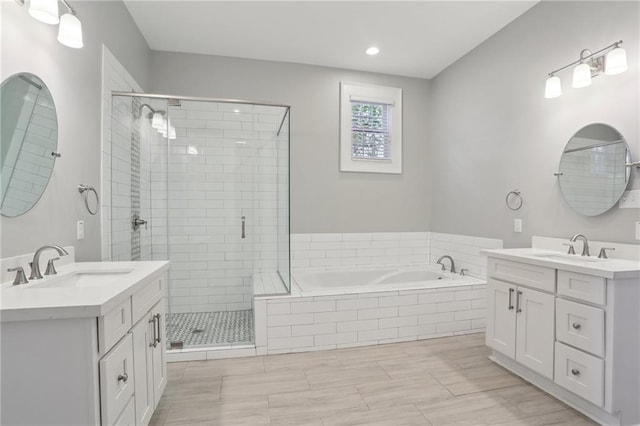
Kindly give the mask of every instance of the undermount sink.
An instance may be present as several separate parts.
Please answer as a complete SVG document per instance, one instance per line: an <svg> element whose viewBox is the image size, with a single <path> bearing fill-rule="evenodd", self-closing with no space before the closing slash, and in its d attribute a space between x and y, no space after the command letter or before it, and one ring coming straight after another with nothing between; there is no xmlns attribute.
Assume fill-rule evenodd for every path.
<svg viewBox="0 0 640 426"><path fill-rule="evenodd" d="M538 254L533 254L534 257L543 258L553 260L565 261L574 262L602 262L607 261L607 259L597 258L585 256L564 254L546 253L542 253Z"/></svg>
<svg viewBox="0 0 640 426"><path fill-rule="evenodd" d="M78 271L48 280L31 285L27 288L77 288L98 287L108 285L119 279L124 275L129 274L134 269L122 269L120 270L114 270Z"/></svg>

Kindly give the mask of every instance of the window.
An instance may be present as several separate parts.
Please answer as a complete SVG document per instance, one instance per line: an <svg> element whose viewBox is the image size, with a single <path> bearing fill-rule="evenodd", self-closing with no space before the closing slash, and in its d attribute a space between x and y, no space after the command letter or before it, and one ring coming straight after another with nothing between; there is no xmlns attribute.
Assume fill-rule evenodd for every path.
<svg viewBox="0 0 640 426"><path fill-rule="evenodd" d="M389 114L391 106L387 104L382 104L370 102L355 101L351 100L351 153L352 159L380 160L391 160L391 126Z"/></svg>
<svg viewBox="0 0 640 426"><path fill-rule="evenodd" d="M341 86L341 158L340 171L384 173L402 173L402 108L401 89L396 88L343 82Z"/></svg>

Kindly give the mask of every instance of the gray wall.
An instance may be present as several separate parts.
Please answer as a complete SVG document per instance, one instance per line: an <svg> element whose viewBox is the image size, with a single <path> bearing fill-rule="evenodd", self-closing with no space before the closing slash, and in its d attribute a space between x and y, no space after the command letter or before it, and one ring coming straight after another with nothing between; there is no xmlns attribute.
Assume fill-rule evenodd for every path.
<svg viewBox="0 0 640 426"><path fill-rule="evenodd" d="M430 155L427 137L428 125L427 111L430 100L429 85L427 80L294 64L179 53L153 52L151 88L154 92L179 95L260 100L291 105L291 233L329 232L420 231L428 229L430 204L429 189L429 174L426 160ZM339 172L339 84L342 80L403 88L403 173L399 175Z"/></svg>
<svg viewBox="0 0 640 426"><path fill-rule="evenodd" d="M149 79L150 51L122 2L73 2L83 26L85 48L77 50L62 45L56 40L58 27L40 23L28 15L26 6L20 7L15 1L2 1L0 5L2 14L1 75L2 80L16 73L30 72L39 76L49 87L57 108L59 132L58 149L63 155L57 160L49 185L38 203L32 210L17 218L0 218L1 244L0 258L32 252L44 244L75 245L78 260L100 260L100 215L92 216L87 213L76 188L81 183L100 187L101 99L101 75L102 43L106 45L142 86L146 87ZM84 220L86 239L76 241L76 220Z"/></svg>
<svg viewBox="0 0 640 426"><path fill-rule="evenodd" d="M567 237L579 232L586 234L590 239L634 243L634 222L640 220L639 209L613 209L600 216L588 218L573 212L561 195L554 173L557 169L561 153L569 138L584 125L594 122L609 123L624 135L636 161L640 156L638 120L639 106L638 42L639 2L582 2L542 2L433 79L431 93L429 167L434 191L424 191L425 197L432 197L431 231L466 234L505 239L505 247L529 246L531 235ZM546 74L577 59L582 49L597 50L621 39L627 51L629 70L621 75L596 77L590 87L579 89L570 88L572 69L560 73L564 95L550 100L543 97ZM511 212L505 205L505 193L516 188L522 191L525 206L518 212ZM523 232L519 234L513 232L513 218L523 219ZM632 170L632 187L640 188L639 170Z"/></svg>

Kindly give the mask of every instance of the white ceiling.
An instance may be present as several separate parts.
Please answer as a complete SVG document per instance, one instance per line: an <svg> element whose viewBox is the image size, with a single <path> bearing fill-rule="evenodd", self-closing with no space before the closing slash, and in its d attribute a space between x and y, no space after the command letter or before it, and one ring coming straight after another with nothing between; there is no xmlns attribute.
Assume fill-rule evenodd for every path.
<svg viewBox="0 0 640 426"><path fill-rule="evenodd" d="M510 0L492 1L277 1L202 1L166 0L156 1L123 0L152 50L194 53L309 64L430 79L539 2ZM364 54L365 49L373 45L380 47L380 54L374 57Z"/></svg>

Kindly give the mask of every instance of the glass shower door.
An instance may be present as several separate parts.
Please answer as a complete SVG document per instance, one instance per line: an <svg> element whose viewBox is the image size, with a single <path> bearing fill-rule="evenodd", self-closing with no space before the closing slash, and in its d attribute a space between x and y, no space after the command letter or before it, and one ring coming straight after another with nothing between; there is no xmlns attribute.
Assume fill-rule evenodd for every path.
<svg viewBox="0 0 640 426"><path fill-rule="evenodd" d="M171 266L171 313L170 323L172 348L253 343L252 288L254 225L252 184L253 154L254 148L250 140L251 132L241 128L248 119L249 112L238 109L243 107L211 102L182 100L169 105L169 118L176 131L176 140L169 140L168 167L168 232Z"/></svg>

